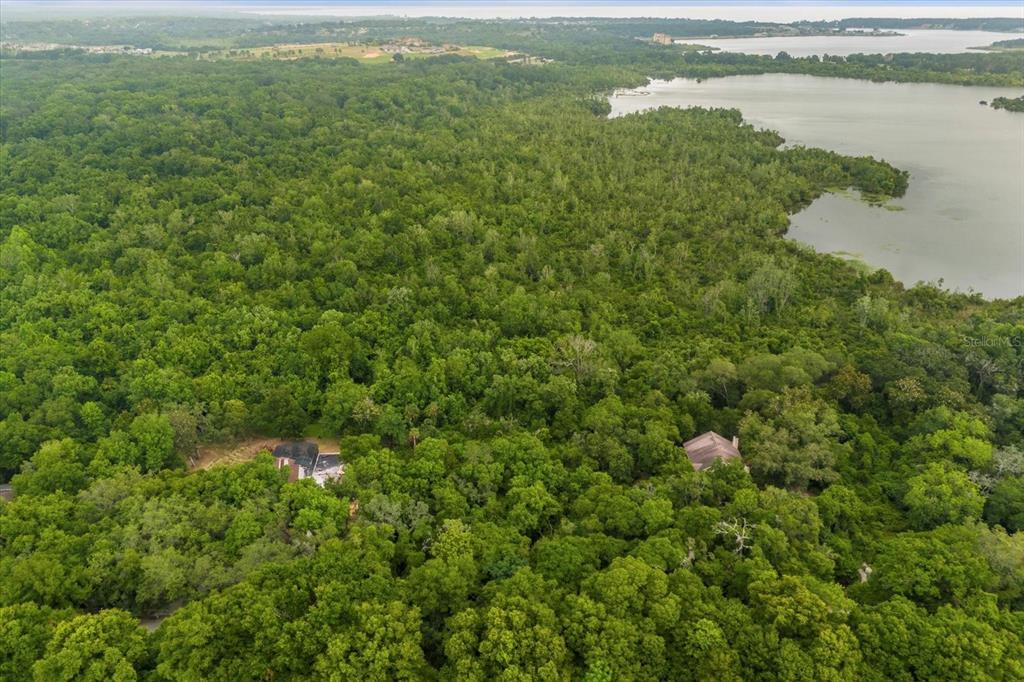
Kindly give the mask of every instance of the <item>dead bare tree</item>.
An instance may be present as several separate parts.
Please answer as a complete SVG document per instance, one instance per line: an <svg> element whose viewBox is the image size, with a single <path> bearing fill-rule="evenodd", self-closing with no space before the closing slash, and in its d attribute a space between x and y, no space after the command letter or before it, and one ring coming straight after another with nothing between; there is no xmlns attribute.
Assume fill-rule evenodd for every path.
<svg viewBox="0 0 1024 682"><path fill-rule="evenodd" d="M720 535L732 538L734 545L733 551L738 554L741 554L752 546L753 534L753 528L749 526L745 518L734 518L729 521L720 521L716 523L714 528L716 535Z"/></svg>
<svg viewBox="0 0 1024 682"><path fill-rule="evenodd" d="M578 334L560 338L555 345L557 356L555 365L571 370L575 375L577 381L581 381L593 374L597 367L597 342Z"/></svg>

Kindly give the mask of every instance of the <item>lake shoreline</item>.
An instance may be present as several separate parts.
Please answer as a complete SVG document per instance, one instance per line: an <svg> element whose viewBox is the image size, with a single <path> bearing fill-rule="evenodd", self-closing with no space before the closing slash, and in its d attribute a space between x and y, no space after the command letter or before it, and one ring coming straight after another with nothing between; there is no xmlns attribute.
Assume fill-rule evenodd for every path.
<svg viewBox="0 0 1024 682"><path fill-rule="evenodd" d="M611 117L667 106L739 109L748 124L778 132L788 144L820 148L851 156L874 156L912 174L907 193L893 202L829 190L792 215L784 237L810 246L822 253L856 253L870 267L883 268L910 287L919 282L933 283L951 291L980 293L985 299L1011 299L1024 295L1024 190L1020 182L1024 133L1017 114L978 105L979 99L990 100L1015 93L1017 89L980 86L967 90L959 86L924 83L883 83L797 74L766 74L703 79L654 80L634 90L644 96L621 94L610 97Z"/></svg>

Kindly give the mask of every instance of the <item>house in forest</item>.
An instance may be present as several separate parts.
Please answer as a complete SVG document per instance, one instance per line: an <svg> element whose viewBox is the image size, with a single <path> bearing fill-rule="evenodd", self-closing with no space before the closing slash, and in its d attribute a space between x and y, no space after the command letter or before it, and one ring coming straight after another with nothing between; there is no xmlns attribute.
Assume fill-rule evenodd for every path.
<svg viewBox="0 0 1024 682"><path fill-rule="evenodd" d="M322 488L329 480L339 479L343 472L343 464L340 459L340 453L320 453L318 445L314 442L304 441L282 443L274 448L275 465L280 469L289 468L289 481L311 478Z"/></svg>
<svg viewBox="0 0 1024 682"><path fill-rule="evenodd" d="M654 33L652 37L652 43L656 44L665 45L673 45L673 40L671 36L667 34L663 33Z"/></svg>
<svg viewBox="0 0 1024 682"><path fill-rule="evenodd" d="M734 437L730 440L713 431L708 431L684 443L683 447L695 470L699 471L709 468L714 462L721 460L740 459L740 454L738 437Z"/></svg>
<svg viewBox="0 0 1024 682"><path fill-rule="evenodd" d="M311 476L318 485L323 487L327 481L340 478L342 470L342 466L339 453L320 453L317 458L312 471Z"/></svg>
<svg viewBox="0 0 1024 682"><path fill-rule="evenodd" d="M300 471L299 465L292 459L285 457L275 457L275 465L277 469L288 469L289 471L288 482L293 482L299 479Z"/></svg>

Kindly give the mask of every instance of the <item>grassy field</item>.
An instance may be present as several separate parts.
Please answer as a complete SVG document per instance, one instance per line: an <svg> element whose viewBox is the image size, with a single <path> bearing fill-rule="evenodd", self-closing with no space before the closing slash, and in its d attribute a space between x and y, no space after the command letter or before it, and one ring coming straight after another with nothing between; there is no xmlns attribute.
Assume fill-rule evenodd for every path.
<svg viewBox="0 0 1024 682"><path fill-rule="evenodd" d="M285 44L261 47L230 49L204 53L203 57L207 59L222 59L255 60L270 59L291 60L313 58L331 59L336 58L352 58L369 63L385 63L393 60L394 56L392 52L385 52L382 46L374 45L339 43L312 43L308 44ZM441 53L431 51L426 48L410 48L410 51L402 53L405 59L414 59L431 57L440 54L455 54L486 59L507 56L506 51L490 47L478 46L458 46L457 49L451 49Z"/></svg>

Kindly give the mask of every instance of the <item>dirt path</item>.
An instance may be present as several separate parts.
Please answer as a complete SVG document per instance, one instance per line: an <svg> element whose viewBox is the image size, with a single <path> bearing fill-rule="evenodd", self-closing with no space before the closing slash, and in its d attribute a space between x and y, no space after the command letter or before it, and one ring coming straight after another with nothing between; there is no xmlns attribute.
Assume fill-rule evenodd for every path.
<svg viewBox="0 0 1024 682"><path fill-rule="evenodd" d="M190 465L190 470L207 469L216 465L241 463L251 460L260 452L264 450L269 450L286 441L284 439L265 437L257 437L239 441L202 445L198 449L197 456ZM316 438L306 439L311 440L318 444L320 452L339 452L339 444L337 440Z"/></svg>

